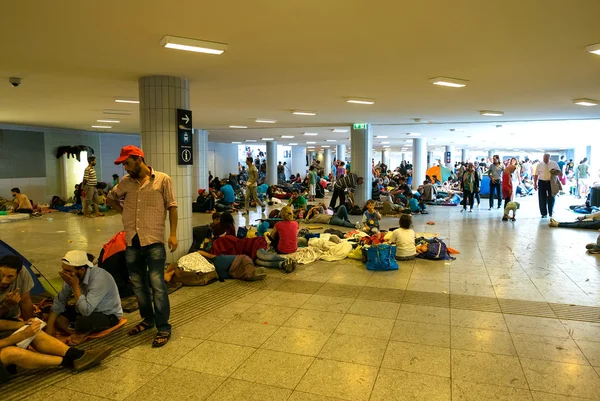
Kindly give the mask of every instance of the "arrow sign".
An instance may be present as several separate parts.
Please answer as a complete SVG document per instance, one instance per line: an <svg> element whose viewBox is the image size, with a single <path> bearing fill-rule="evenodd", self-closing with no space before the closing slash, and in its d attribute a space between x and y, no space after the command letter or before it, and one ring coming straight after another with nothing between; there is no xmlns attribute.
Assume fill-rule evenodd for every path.
<svg viewBox="0 0 600 401"><path fill-rule="evenodd" d="M177 109L177 131L178 141L177 145L178 161L178 165L193 165L193 132L192 130L193 124L192 120L193 116L191 110Z"/></svg>
<svg viewBox="0 0 600 401"><path fill-rule="evenodd" d="M187 114L181 119L184 121L185 121L186 125L189 123L190 119Z"/></svg>

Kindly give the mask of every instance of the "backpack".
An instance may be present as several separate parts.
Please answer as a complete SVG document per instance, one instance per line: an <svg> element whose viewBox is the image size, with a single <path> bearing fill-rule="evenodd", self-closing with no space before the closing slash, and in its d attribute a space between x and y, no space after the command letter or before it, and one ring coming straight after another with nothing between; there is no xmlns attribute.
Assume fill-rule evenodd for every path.
<svg viewBox="0 0 600 401"><path fill-rule="evenodd" d="M279 218L280 216L280 210L276 209L275 209L271 211L270 210L268 217L271 219L275 218Z"/></svg>
<svg viewBox="0 0 600 401"><path fill-rule="evenodd" d="M362 209L358 206L355 205L349 212L350 215L362 215L363 213Z"/></svg>
<svg viewBox="0 0 600 401"><path fill-rule="evenodd" d="M424 252L417 255L417 257L425 259L434 260L442 260L455 259L449 256L446 244L441 240L439 238L435 237L431 239L426 239L422 237L416 240L422 244L424 240L427 245L427 250Z"/></svg>
<svg viewBox="0 0 600 401"><path fill-rule="evenodd" d="M248 233L248 228L244 226L239 226L237 231L237 235L236 236L241 239L246 238L246 237Z"/></svg>

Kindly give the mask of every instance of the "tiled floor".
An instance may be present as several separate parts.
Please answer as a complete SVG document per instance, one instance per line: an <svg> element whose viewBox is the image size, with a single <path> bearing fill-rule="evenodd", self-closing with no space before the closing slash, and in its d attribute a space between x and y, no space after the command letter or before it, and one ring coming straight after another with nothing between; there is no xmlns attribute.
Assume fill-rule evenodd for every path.
<svg viewBox="0 0 600 401"><path fill-rule="evenodd" d="M592 322L600 316L600 274L598 258L585 254L584 243L595 241L597 232L549 228L536 212L536 199L524 199L516 222L501 222L500 211L483 208L462 215L457 208L431 208L431 215L414 217L416 231L436 232L461 253L453 262L418 261L402 263L399 272L369 272L360 261L320 262L302 267L290 275L274 274L268 282L251 284L244 296L174 328L174 337L164 349L155 350L145 343L127 348L99 367L84 373L62 377L38 392L11 392L29 399L76 400L116 399L121 400L286 400L299 401L352 400L565 400L600 399L600 323ZM68 249L81 248L98 253L102 244L121 227L118 215L90 220L55 214L51 222L45 218L2 225L1 237L28 256L44 273L55 277L61 255ZM204 288L185 288L172 295L173 307L180 308L222 286L221 282ZM592 307L588 321L562 320L556 304L572 304ZM575 218L566 208L572 199L561 197L555 215L561 221ZM207 215L194 215L196 225L210 220ZM397 221L386 217L383 227L391 227ZM228 286L249 285L229 281ZM433 226L424 225L429 219L437 223Z"/></svg>

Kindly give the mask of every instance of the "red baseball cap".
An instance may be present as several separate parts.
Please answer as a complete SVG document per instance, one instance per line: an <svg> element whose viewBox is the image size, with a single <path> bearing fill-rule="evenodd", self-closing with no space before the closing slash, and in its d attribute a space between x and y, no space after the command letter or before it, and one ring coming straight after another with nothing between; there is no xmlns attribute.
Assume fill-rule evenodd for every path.
<svg viewBox="0 0 600 401"><path fill-rule="evenodd" d="M139 156L143 158L144 158L144 152L139 148L135 146L131 145L125 145L121 150L119 158L114 161L114 165L119 165L123 163L128 157L133 156Z"/></svg>

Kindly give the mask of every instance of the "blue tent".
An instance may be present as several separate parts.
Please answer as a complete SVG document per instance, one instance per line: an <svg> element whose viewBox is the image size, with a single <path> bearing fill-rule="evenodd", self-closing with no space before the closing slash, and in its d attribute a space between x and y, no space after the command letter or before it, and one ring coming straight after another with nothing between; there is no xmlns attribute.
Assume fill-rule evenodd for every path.
<svg viewBox="0 0 600 401"><path fill-rule="evenodd" d="M34 286L30 292L31 295L38 295L42 294L46 292L46 290L33 270L34 268L41 276L41 272L34 266L22 255L13 248L6 243L0 239L0 257L8 255L13 255L17 256L21 258L25 267L30 274L34 283ZM51 288L53 288L52 284L46 279Z"/></svg>

